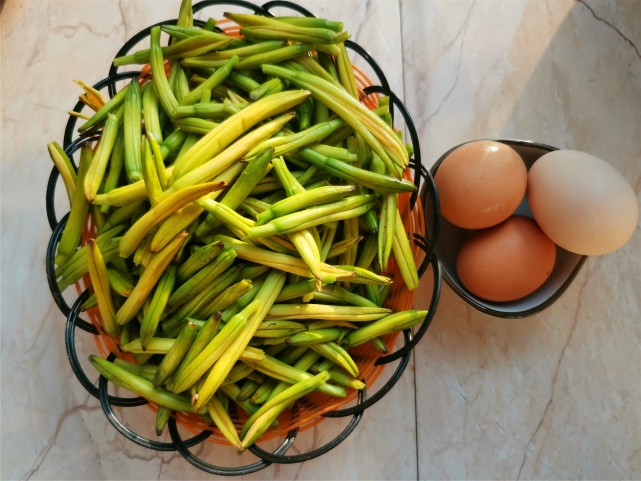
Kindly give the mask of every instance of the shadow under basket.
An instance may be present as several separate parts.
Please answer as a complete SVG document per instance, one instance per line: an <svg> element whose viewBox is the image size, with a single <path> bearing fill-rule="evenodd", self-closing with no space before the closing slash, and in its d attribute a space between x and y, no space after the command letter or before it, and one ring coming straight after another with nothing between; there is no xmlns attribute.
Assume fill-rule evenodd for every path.
<svg viewBox="0 0 641 481"><path fill-rule="evenodd" d="M377 77L378 85L374 85L358 67L354 66L362 102L369 107L376 107L380 95L390 96L392 116L401 116L414 151L406 177L415 183L417 190L414 194L402 194L398 205L405 205L403 220L411 239L420 279L429 271L431 292L421 292L430 297L428 313L421 323L413 329L385 336L385 341L390 354L383 355L369 343L350 350L369 389L360 391L348 389L348 397L340 399L319 393L308 395L279 417L277 426L271 428L258 442L270 439L281 440L276 450L268 451L255 444L248 449L256 458L255 462L240 466L213 465L194 454L193 448L206 441L222 444L228 444L218 429L184 413L172 417L168 424L170 442L162 442L139 435L118 418L114 407L143 409L149 402L142 398L124 398L108 394L108 380L100 375L97 383L83 370L76 348L77 329L93 336L97 349L104 358L124 357L118 348L118 341L102 332L100 319L95 308L83 312L82 306L90 296L90 284L86 278L76 283L77 298L69 304L58 286L54 259L69 213L58 219L55 209L54 200L59 173L56 168L52 170L47 187L46 198L47 217L52 231L46 254L46 268L49 287L54 300L66 319L65 344L71 368L82 386L99 401L106 417L117 430L131 441L146 448L162 451L178 451L189 463L209 473L219 475L243 475L263 469L273 463L298 463L318 457L336 447L356 428L366 409L384 397L400 379L407 366L414 347L426 332L435 314L441 290L441 268L433 251L434 244L439 231L438 198L432 175L421 163L420 147L411 117L398 97L392 92L381 68L363 48L354 42L346 41L346 45ZM324 445L300 454L288 455L287 451L295 443L298 433L330 418L344 418L349 420L341 432ZM242 1L211 1L205 0L193 5L194 14L210 6L240 7L269 17L273 8L288 9L299 15L313 16L310 12L295 4L284 1L269 2L261 6ZM70 114L64 133L63 148L75 166L74 155L84 143L94 141L96 136L74 136L77 117ZM112 64L108 77L93 85L98 90L107 90L111 98L116 94L116 83L138 77L141 72L121 72ZM413 308L414 294L408 294L402 282L396 282L385 305L396 310ZM125 43L116 56L124 55L151 32L151 25ZM238 428L245 422L244 412L231 416ZM390 276L400 278L396 265L390 261ZM376 382L385 369L393 371L386 373L384 382ZM73 110L79 113L85 106L78 101ZM174 19L161 22L157 25L177 24ZM186 431L192 434L187 440L180 435ZM194 24L202 27L205 22L195 19ZM225 31L233 27L221 22Z"/></svg>

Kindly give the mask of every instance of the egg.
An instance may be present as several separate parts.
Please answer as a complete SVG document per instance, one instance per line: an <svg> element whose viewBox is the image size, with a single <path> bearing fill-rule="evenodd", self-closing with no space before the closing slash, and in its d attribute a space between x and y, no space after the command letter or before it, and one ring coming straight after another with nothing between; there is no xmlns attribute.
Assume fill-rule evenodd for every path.
<svg viewBox="0 0 641 481"><path fill-rule="evenodd" d="M527 170L521 157L516 151L507 145L497 142L484 140L466 143L452 151L439 165L435 175L435 181L438 191L442 216L451 223L464 229L478 229L493 226L505 220L516 210L526 193L527 177Z"/></svg>
<svg viewBox="0 0 641 481"><path fill-rule="evenodd" d="M613 166L593 155L573 150L557 150L544 155L534 162L528 174L528 188L527 199L534 218L546 235L562 248L571 252L583 255L599 255L611 252L623 246L632 236L636 228L639 212L638 204L634 191L627 181Z"/></svg>
<svg viewBox="0 0 641 481"><path fill-rule="evenodd" d="M533 220L527 217L515 215L495 226L473 232L460 248L456 262L457 275L464 287L474 295L487 301L500 302L514 301L530 294L540 287L549 277L553 270L556 259L556 246L542 231Z"/></svg>

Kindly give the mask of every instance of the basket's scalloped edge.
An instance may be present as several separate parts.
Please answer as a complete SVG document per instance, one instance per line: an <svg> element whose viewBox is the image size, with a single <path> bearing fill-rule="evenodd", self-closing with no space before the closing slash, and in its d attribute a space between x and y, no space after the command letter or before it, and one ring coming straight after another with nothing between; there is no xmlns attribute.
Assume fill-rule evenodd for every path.
<svg viewBox="0 0 641 481"><path fill-rule="evenodd" d="M426 317L414 332L406 329L403 333L403 345L394 352L379 358L375 364L386 364L399 361L393 373L373 395L368 396L365 390L359 392L357 402L353 406L328 412L321 416L325 418L352 417L343 430L324 446L296 455L285 455L298 436L299 428L292 428L272 453L255 445L248 450L259 459L255 463L236 467L228 467L213 465L195 455L189 448L209 439L215 430L204 430L184 440L178 429L180 422L172 417L167 425L171 442L154 441L135 433L116 416L113 406L132 407L148 404L145 399L138 397L125 398L108 395L108 380L101 375L97 386L84 371L78 358L75 341L76 328L95 336L100 333L94 324L80 318L81 306L89 298L89 290L82 291L72 305L68 304L58 286L55 274L54 257L68 214L58 220L54 204L55 191L59 175L55 167L50 174L46 194L46 213L52 232L47 248L46 271L49 288L56 304L66 319L65 342L69 363L76 377L89 394L98 399L105 415L114 428L131 441L146 448L162 451L177 451L192 465L211 474L229 476L245 475L261 470L274 463L288 464L306 461L325 454L340 444L356 428L365 410L384 397L400 379L408 364L413 349L426 332L434 316L440 295L442 283L442 272L434 251L438 230L438 197L432 174L422 165L417 133L409 113L401 101L391 90L383 71L364 48L350 40L345 44L371 66L381 85L367 87L364 91L366 95L377 93L388 95L404 119L414 151L410 164L417 190L410 200L412 213L417 199L421 198L423 206L429 195L431 211L425 213L425 220L430 223L430 236L423 232L414 232L414 244L422 251L423 260L419 268L419 278L431 267L433 279L431 298ZM240 6L268 16L275 7L285 7L305 16L314 16L309 11L291 2L279 0L270 1L261 6L242 0L203 0L193 5L194 13L214 5ZM73 139L77 117L71 114L65 128L63 147L73 161L73 154L83 143L95 139L95 134L81 135ZM93 86L98 89L107 88L111 97L116 94L115 82L136 76L140 72L120 72L112 63L108 76ZM148 34L153 24L129 39L118 52L117 56L124 54ZM79 101L72 110L79 113L84 105ZM176 19L156 23L156 25L175 24ZM196 24L203 23L195 19Z"/></svg>

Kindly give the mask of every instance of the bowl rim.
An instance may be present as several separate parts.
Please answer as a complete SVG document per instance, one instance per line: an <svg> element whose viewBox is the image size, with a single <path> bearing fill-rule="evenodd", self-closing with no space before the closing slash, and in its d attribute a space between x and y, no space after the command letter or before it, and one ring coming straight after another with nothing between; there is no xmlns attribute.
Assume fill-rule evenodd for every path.
<svg viewBox="0 0 641 481"><path fill-rule="evenodd" d="M480 302L476 297L460 287L457 283L450 275L448 268L441 262L438 250L438 240L434 252L439 259L443 278L449 287L462 299L468 304L481 313L494 317L508 319L519 319L531 316L544 310L557 301L572 283L582 268L588 257L587 255L572 254L580 256L579 261L559 287L547 299L532 307L517 311L508 311L490 307ZM482 138L463 142L451 148L439 157L429 170L434 178L440 165L448 155L458 148L468 143L482 141L490 141L502 143L510 146L514 146L535 148L552 152L560 149L551 145L538 142L532 140L516 139L505 139Z"/></svg>

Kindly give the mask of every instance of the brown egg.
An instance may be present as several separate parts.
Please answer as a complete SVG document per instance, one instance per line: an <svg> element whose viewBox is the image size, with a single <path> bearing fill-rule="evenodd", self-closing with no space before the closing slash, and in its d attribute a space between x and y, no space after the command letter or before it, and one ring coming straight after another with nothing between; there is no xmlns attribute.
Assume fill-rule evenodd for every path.
<svg viewBox="0 0 641 481"><path fill-rule="evenodd" d="M499 225L474 232L465 242L459 252L457 259L457 273L462 284L474 295L485 300L497 302L506 302L521 298L533 292L547 280L553 269L556 257L556 246L542 231L532 219L521 216L512 216Z"/></svg>
<svg viewBox="0 0 641 481"><path fill-rule="evenodd" d="M514 213L525 195L527 182L527 170L521 157L516 151L507 145L492 141L474 141L457 148L444 159L436 171L435 179L439 196L442 216L456 226L469 229L485 228L498 224Z"/></svg>
<svg viewBox="0 0 641 481"><path fill-rule="evenodd" d="M531 167L528 178L528 199L532 214L543 231L558 245L568 251L583 255L601 255L615 251L627 243L636 231L639 214L638 202L634 190L623 175L616 170L613 166L594 156L583 152L571 150L558 150L543 155Z"/></svg>

